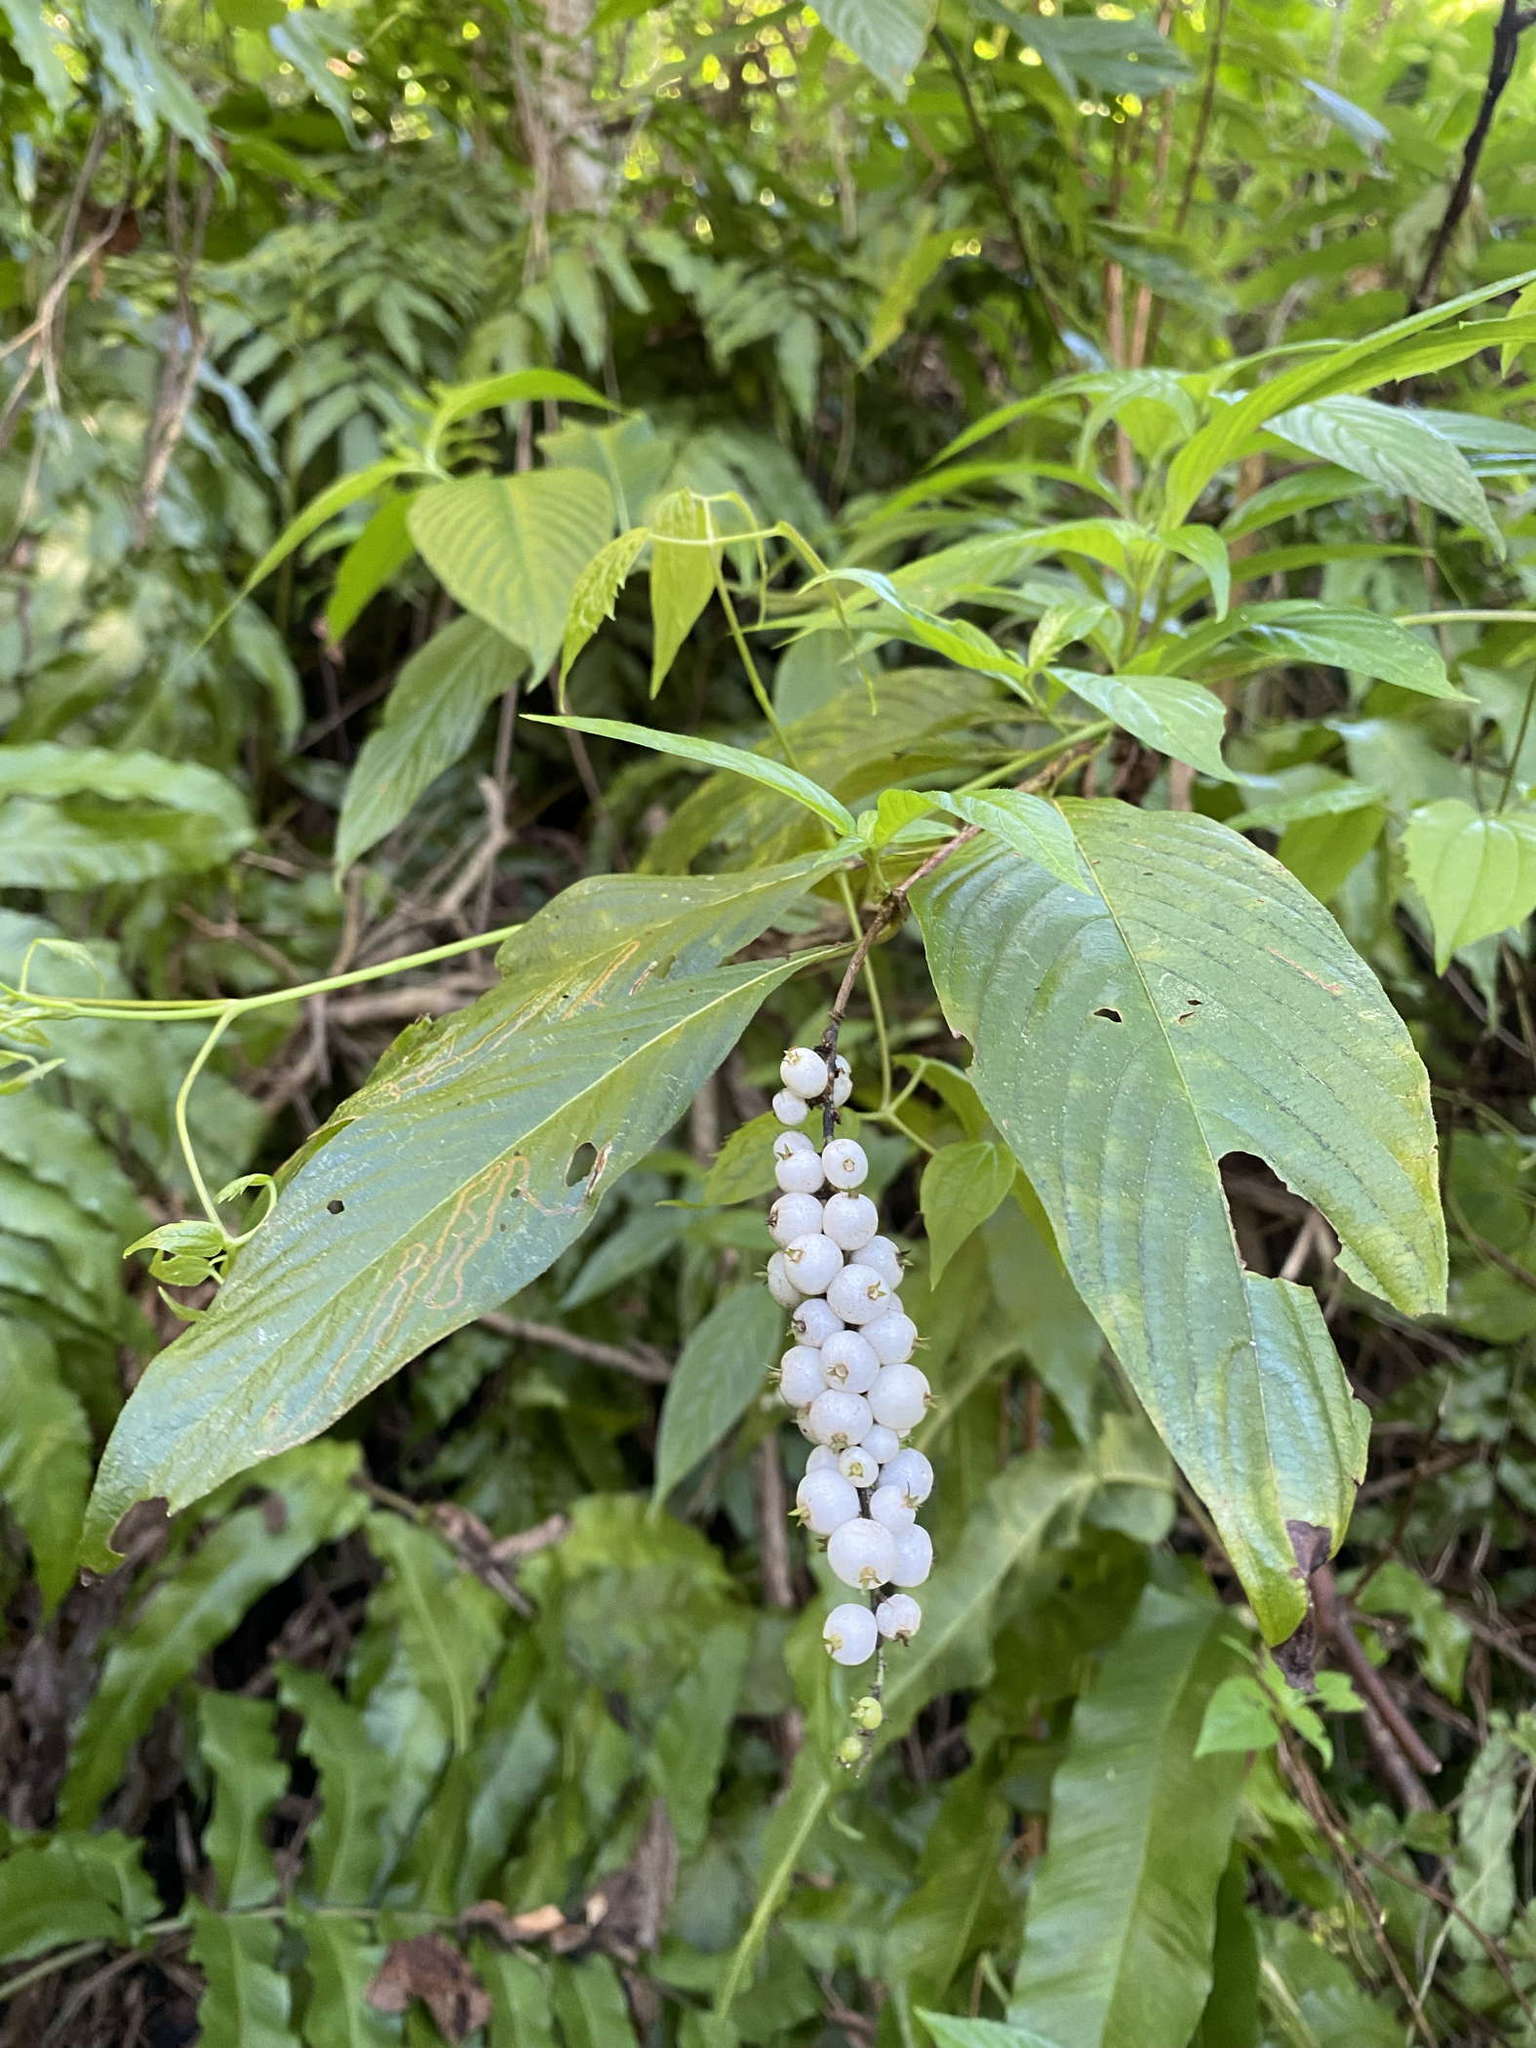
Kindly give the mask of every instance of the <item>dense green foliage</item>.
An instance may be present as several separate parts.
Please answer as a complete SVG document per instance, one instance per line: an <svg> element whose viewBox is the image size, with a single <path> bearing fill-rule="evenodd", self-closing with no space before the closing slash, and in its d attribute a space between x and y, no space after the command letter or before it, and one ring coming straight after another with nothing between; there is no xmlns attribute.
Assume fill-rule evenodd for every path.
<svg viewBox="0 0 1536 2048"><path fill-rule="evenodd" d="M1536 904L1536 24L1509 0L823 0L358 0L0 5L0 1589L0 2037L33 2048L861 2044L898 2048L1303 2048L1536 2042L1534 1341L1536 1049L1528 919ZM759 1285L779 1052L818 1039L850 965L851 1111L925 1341L936 1568L852 1770L837 1761L860 1687L822 1655L826 1563L785 1516L804 1457L768 1379L784 1323Z"/></svg>

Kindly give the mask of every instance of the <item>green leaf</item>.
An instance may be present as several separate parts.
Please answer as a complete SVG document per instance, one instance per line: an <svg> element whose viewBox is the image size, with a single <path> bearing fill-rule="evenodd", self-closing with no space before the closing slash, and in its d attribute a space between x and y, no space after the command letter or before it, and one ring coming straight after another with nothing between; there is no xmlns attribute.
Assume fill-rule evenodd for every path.
<svg viewBox="0 0 1536 2048"><path fill-rule="evenodd" d="M405 565L416 551L408 526L411 497L403 492L390 492L347 548L336 568L332 592L325 611L325 629L333 643L342 641L368 603Z"/></svg>
<svg viewBox="0 0 1536 2048"><path fill-rule="evenodd" d="M282 1705L301 1719L297 1745L316 1770L322 1809L304 1840L306 1891L334 1906L366 1904L374 1893L385 1851L378 1823L390 1796L388 1759L374 1744L360 1709L345 1702L323 1675L280 1664L275 1672Z"/></svg>
<svg viewBox="0 0 1536 2048"><path fill-rule="evenodd" d="M508 980L434 1030L411 1033L290 1167L271 1217L239 1252L209 1313L152 1362L124 1408L103 1457L86 1522L91 1556L110 1566L109 1533L134 1500L162 1492L175 1510L272 1452L314 1436L421 1350L514 1294L580 1236L596 1214L600 1193L666 1133L763 1001L807 956L706 971L760 933L839 859L831 852L766 872L713 878L604 878L567 891L512 939L499 958Z"/></svg>
<svg viewBox="0 0 1536 2048"><path fill-rule="evenodd" d="M610 1958L596 1954L581 1961L568 1963L553 1979L553 2004L566 2048L630 2048L636 2038L622 1986Z"/></svg>
<svg viewBox="0 0 1536 2048"><path fill-rule="evenodd" d="M937 1285L947 1264L967 1238L993 1214L1012 1187L1016 1169L1011 1155L1001 1145L985 1141L944 1145L926 1163L921 1177L920 1206L931 1253L930 1284Z"/></svg>
<svg viewBox="0 0 1536 2048"><path fill-rule="evenodd" d="M961 667L1021 685L1027 680L1027 666L1001 648L985 631L966 620L942 617L909 600L891 577L875 571L854 568L837 569L810 580L807 591L827 582L853 583L873 593L885 607L872 615L867 611L857 613L858 626L878 633L887 632L945 656Z"/></svg>
<svg viewBox="0 0 1536 2048"><path fill-rule="evenodd" d="M721 1208L764 1195L776 1187L772 1143L783 1128L770 1110L734 1129L726 1138L705 1176L699 1197L702 1206Z"/></svg>
<svg viewBox="0 0 1536 2048"><path fill-rule="evenodd" d="M206 1690L198 1702L199 1750L215 1782L213 1811L204 1834L204 1848L217 1881L222 1905L236 1911L269 1901L278 1889L274 1859L263 1832L270 1809L287 1789L289 1772L278 1756L273 1702Z"/></svg>
<svg viewBox="0 0 1536 2048"><path fill-rule="evenodd" d="M92 1444L88 1421L78 1399L61 1378L53 1341L39 1328L0 1315L0 1496L30 1545L46 1614L50 1614L75 1582L75 1556L90 1477Z"/></svg>
<svg viewBox="0 0 1536 2048"><path fill-rule="evenodd" d="M520 1952L507 1953L484 1944L475 1955L475 1970L492 1998L493 2009L487 2048L557 2048L547 1966ZM314 2048L326 2048L318 2041Z"/></svg>
<svg viewBox="0 0 1536 2048"><path fill-rule="evenodd" d="M1007 1941L1016 1921L1016 1910L1002 1883L1001 1869L1011 1844L1011 1812L986 1767L975 1763L945 1788L942 1804L926 1835L913 1884L884 1929L886 1959L880 1975L903 1985L907 1998L941 1997L969 1958Z"/></svg>
<svg viewBox="0 0 1536 2048"><path fill-rule="evenodd" d="M448 428L479 412L539 400L581 404L609 411L617 410L612 401L578 378L557 370L534 368L508 372L462 384L437 386L431 436L438 439Z"/></svg>
<svg viewBox="0 0 1536 2048"><path fill-rule="evenodd" d="M1273 649L1278 658L1308 660L1372 677L1426 696L1460 702L1463 696L1450 681L1441 655L1429 637L1400 625L1394 620L1367 611L1325 606L1308 600L1290 600L1241 608L1229 623L1240 630L1223 650L1257 657Z"/></svg>
<svg viewBox="0 0 1536 2048"><path fill-rule="evenodd" d="M422 1693L431 1703L457 1752L468 1747L479 1687L500 1643L505 1610L496 1594L468 1574L439 1536L391 1513L377 1512L369 1518L369 1544L389 1568L385 1606L394 1634L414 1670Z"/></svg>
<svg viewBox="0 0 1536 2048"><path fill-rule="evenodd" d="M434 780L469 751L489 704L524 674L524 657L505 639L475 618L458 618L434 635L402 668L378 726L364 742L347 783L337 828L335 864L338 877L405 819Z"/></svg>
<svg viewBox="0 0 1536 2048"><path fill-rule="evenodd" d="M1455 443L1414 414L1361 396L1339 395L1286 411L1268 422L1268 430L1306 451L1387 488L1421 500L1481 533L1502 557L1504 540L1483 490L1469 462Z"/></svg>
<svg viewBox="0 0 1536 2048"><path fill-rule="evenodd" d="M1424 901L1434 930L1436 971L1444 974L1452 956L1463 947L1522 922L1536 909L1536 811L1520 810L1481 814L1461 799L1446 799L1414 810L1403 833L1409 876Z"/></svg>
<svg viewBox="0 0 1536 2048"><path fill-rule="evenodd" d="M1360 1612L1371 1615L1404 1614L1422 1650L1424 1675L1434 1687L1453 1702L1459 1700L1473 1633L1466 1621L1449 1605L1443 1590L1396 1558L1375 1558L1367 1580L1358 1590L1346 1588Z"/></svg>
<svg viewBox="0 0 1536 2048"><path fill-rule="evenodd" d="M1105 1654L1096 1682L1077 1703L1066 1755L1053 1780L1049 1846L1034 1878L1009 2016L1077 2048L1113 2048L1134 2038L1138 2048L1186 2048L1210 1989L1217 1889L1229 1852L1244 1767L1238 1756L1196 1758L1195 1747L1211 1692L1235 1661L1221 1609L1148 1587L1127 1630Z"/></svg>
<svg viewBox="0 0 1536 2048"><path fill-rule="evenodd" d="M1168 675L1105 675L1057 666L1050 674L1149 747L1182 761L1219 780L1234 780L1221 755L1220 748L1227 711L1219 699L1203 685Z"/></svg>
<svg viewBox="0 0 1536 2048"><path fill-rule="evenodd" d="M307 539L343 511L363 499L378 496L386 485L409 471L409 465L393 458L368 465L364 469L343 477L322 491L288 524L250 572L231 603L208 630L201 644L206 644L252 591Z"/></svg>
<svg viewBox="0 0 1536 2048"><path fill-rule="evenodd" d="M1251 1672L1236 1672L1219 1682L1208 1701L1194 1753L1196 1759L1215 1754L1265 1750L1278 1743L1279 1731L1269 1694Z"/></svg>
<svg viewBox="0 0 1536 2048"><path fill-rule="evenodd" d="M1230 605L1231 572L1227 541L1210 526L1187 525L1172 529L1160 536L1166 546L1201 569L1210 585L1218 619L1226 618Z"/></svg>
<svg viewBox="0 0 1536 2048"><path fill-rule="evenodd" d="M1260 1922L1264 1932L1264 1988L1266 2005L1285 2022L1285 2048L1403 2048L1403 2027L1399 2016L1371 1997L1355 1980L1349 1965L1295 1921L1270 1919Z"/></svg>
<svg viewBox="0 0 1536 2048"><path fill-rule="evenodd" d="M1311 399L1385 380L1390 373L1407 374L1396 344L1444 324L1529 280L1525 277L1489 283L1442 305L1427 309L1351 344L1327 343L1322 354L1283 372L1237 400L1220 404L1213 417L1185 444L1168 469L1164 497L1164 519L1170 525L1184 522L1198 497L1217 472L1251 444L1254 435L1272 418ZM1474 354L1499 339L1499 322L1464 324L1442 339L1450 352L1443 360L1448 364Z"/></svg>
<svg viewBox="0 0 1536 2048"><path fill-rule="evenodd" d="M9 888L87 888L110 882L135 882L220 865L254 837L247 805L234 785L214 770L139 750L121 751L40 742L32 745L0 746L0 866Z"/></svg>
<svg viewBox="0 0 1536 2048"><path fill-rule="evenodd" d="M589 471L564 467L502 477L480 476L430 487L413 497L409 517L410 534L429 566L457 602L525 650L535 677L543 677L558 656L576 585L592 557L609 539L614 516L608 485Z"/></svg>
<svg viewBox="0 0 1536 2048"><path fill-rule="evenodd" d="M852 815L834 796L807 777L775 760L722 744L605 719L529 714L530 720L642 746L711 770L725 770L753 781L802 805L844 835L852 837L856 829Z"/></svg>
<svg viewBox="0 0 1536 2048"><path fill-rule="evenodd" d="M300 2036L306 2048L397 2048L400 2038L398 2026L369 2003L366 1994L387 1954L384 1943L369 1939L362 1922L324 1913L293 1912L286 1916L288 1926L304 1940L307 1987L300 2023Z"/></svg>
<svg viewBox="0 0 1536 2048"><path fill-rule="evenodd" d="M140 1844L117 1832L77 1833L57 1829L47 1836L26 1838L0 1861L0 1961L20 1961L73 1941L93 1941L126 1947L160 1910L158 1896L140 1864Z"/></svg>
<svg viewBox="0 0 1536 2048"><path fill-rule="evenodd" d="M723 1297L689 1336L667 1389L659 1427L652 1498L659 1504L698 1463L721 1443L763 1390L768 1372L781 1345L783 1316L761 1285L742 1285Z"/></svg>
<svg viewBox="0 0 1536 2048"><path fill-rule="evenodd" d="M649 536L648 528L634 527L610 540L584 568L574 586L562 644L560 678L562 686L576 658L598 630L603 621L613 617L618 595Z"/></svg>
<svg viewBox="0 0 1536 2048"><path fill-rule="evenodd" d="M321 7L289 9L266 33L277 56L303 79L316 99L332 114L351 140L357 139L348 84L330 68L334 61L344 58L353 38L349 20Z"/></svg>
<svg viewBox="0 0 1536 2048"><path fill-rule="evenodd" d="M934 0L820 0L815 12L828 31L855 53L898 99L904 99L911 76L922 56L934 17Z"/></svg>
<svg viewBox="0 0 1536 2048"><path fill-rule="evenodd" d="M1030 2028L1022 2025L943 2015L919 2008L916 2014L938 2048L1063 2048L1063 2044L1048 2040Z"/></svg>
<svg viewBox="0 0 1536 2048"><path fill-rule="evenodd" d="M1451 1891L1463 1915L1486 1935L1497 1939L1508 1932L1518 1903L1513 1854L1515 1835L1526 1801L1528 1764L1507 1732L1497 1726L1474 1758L1458 1804L1456 1850L1451 1869ZM1451 1944L1467 1963L1482 1961L1487 1954L1475 1933L1460 1920L1452 1920L1449 1929Z"/></svg>
<svg viewBox="0 0 1536 2048"><path fill-rule="evenodd" d="M709 505L691 490L679 490L659 500L651 511L650 597L653 637L650 691L655 698L679 651L714 590L716 556Z"/></svg>
<svg viewBox="0 0 1536 2048"><path fill-rule="evenodd" d="M947 261L956 241L953 231L931 231L933 208L925 207L918 216L916 231L888 276L872 314L867 341L860 359L860 368L866 368L900 337L921 295Z"/></svg>
<svg viewBox="0 0 1536 2048"><path fill-rule="evenodd" d="M152 1594L108 1651L99 1683L84 1713L59 1799L60 1818L67 1827L88 1824L120 1777L130 1751L169 1695L232 1630L259 1595L286 1579L322 1542L336 1539L361 1522L367 1503L349 1484L359 1462L356 1445L329 1442L292 1453L252 1479L269 1490L280 1512L252 1506L230 1515Z"/></svg>
<svg viewBox="0 0 1536 2048"><path fill-rule="evenodd" d="M252 1915L216 1912L195 1901L188 1904L187 1915L193 1931L189 1954L205 1975L206 1987L198 2008L199 2048L296 2048L297 2037L291 2029L289 1977L278 1965L283 1933L277 1921Z"/></svg>
<svg viewBox="0 0 1536 2048"><path fill-rule="evenodd" d="M978 825L1025 858L1035 862L1069 887L1090 892L1094 883L1071 830L1054 803L1024 791L992 790L943 796L943 804L965 822Z"/></svg>
<svg viewBox="0 0 1536 2048"><path fill-rule="evenodd" d="M76 98L80 90L58 52L59 36L57 15L46 15L40 0L0 0L0 14L8 25L15 50L32 75L38 89L54 112L60 112Z"/></svg>
<svg viewBox="0 0 1536 2048"><path fill-rule="evenodd" d="M1095 878L1094 895L1060 889L1052 876L987 842L961 849L914 893L936 987L951 1027L976 1046L971 1076L984 1106L1041 1195L1071 1274L1168 1446L1211 1509L1269 1639L1283 1640L1307 1611L1288 1523L1324 1529L1329 1550L1341 1540L1364 1459L1365 1414L1353 1403L1313 1297L1291 1285L1246 1274L1237 1255L1217 1164L1228 1151L1254 1152L1333 1220L1348 1273L1411 1315L1443 1302L1445 1254L1426 1077L1403 1026L1332 920L1277 863L1214 821L1185 813L1144 813L1111 801L1059 803Z"/></svg>

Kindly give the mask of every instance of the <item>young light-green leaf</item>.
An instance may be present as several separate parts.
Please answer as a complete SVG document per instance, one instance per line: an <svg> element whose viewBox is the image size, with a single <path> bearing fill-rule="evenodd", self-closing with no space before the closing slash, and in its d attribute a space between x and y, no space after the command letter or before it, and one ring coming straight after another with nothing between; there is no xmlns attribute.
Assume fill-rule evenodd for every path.
<svg viewBox="0 0 1536 2048"><path fill-rule="evenodd" d="M1400 1020L1326 912L1275 862L1213 820L1185 813L1146 813L1112 801L1060 803L1095 880L1093 895L1058 888L1054 877L988 841L961 849L914 893L936 985L950 1025L977 1047L971 1079L1049 1211L1068 1268L1173 1454L1210 1506L1270 1640L1287 1637L1307 1610L1289 1524L1324 1529L1330 1550L1341 1539L1364 1460L1365 1414L1352 1401L1314 1299L1300 1288L1244 1273L1233 1239L1217 1163L1230 1150L1257 1153L1334 1222L1346 1271L1412 1315L1444 1301L1445 1253L1426 1076Z"/></svg>
<svg viewBox="0 0 1536 2048"><path fill-rule="evenodd" d="M683 643L705 607L714 588L717 548L711 537L710 509L704 499L688 489L669 494L657 502L651 513L650 601L653 631L653 647L650 689L653 698L658 692Z"/></svg>
<svg viewBox="0 0 1536 2048"><path fill-rule="evenodd" d="M1536 908L1536 811L1522 809L1481 815L1462 799L1445 799L1414 811L1403 835L1409 875L1423 899L1434 929L1436 972L1444 973L1453 955L1464 946L1523 922Z"/></svg>
<svg viewBox="0 0 1536 2048"><path fill-rule="evenodd" d="M839 800L811 779L775 760L723 744L612 720L530 713L531 722L555 725L594 736L624 741L676 757L701 768L738 774L802 805L844 835L852 836L856 830L853 816Z"/></svg>
<svg viewBox="0 0 1536 2048"><path fill-rule="evenodd" d="M1170 675L1105 675L1058 666L1049 673L1150 748L1186 763L1217 780L1233 780L1219 750L1227 716L1222 702L1203 685Z"/></svg>
<svg viewBox="0 0 1536 2048"><path fill-rule="evenodd" d="M634 526L607 543L582 570L573 589L561 648L560 681L562 686L575 660L605 620L612 618L619 594L648 537L648 529Z"/></svg>
<svg viewBox="0 0 1536 2048"><path fill-rule="evenodd" d="M920 1205L931 1255L930 1284L937 1284L946 1266L968 1237L994 1213L1012 1187L1017 1167L1006 1148L986 1140L944 1145L927 1161L920 1181Z"/></svg>

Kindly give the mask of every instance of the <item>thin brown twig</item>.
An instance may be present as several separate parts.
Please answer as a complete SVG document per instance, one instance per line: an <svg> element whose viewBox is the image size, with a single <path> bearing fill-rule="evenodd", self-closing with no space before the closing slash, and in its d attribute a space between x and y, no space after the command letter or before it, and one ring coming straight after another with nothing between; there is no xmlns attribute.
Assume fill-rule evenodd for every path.
<svg viewBox="0 0 1536 2048"><path fill-rule="evenodd" d="M1325 1564L1313 1571L1310 1582L1319 1629L1335 1645L1360 1693L1370 1704L1386 1732L1415 1772L1432 1777L1441 1771L1441 1761L1423 1741L1392 1694L1382 1674L1368 1660L1341 1605L1331 1567Z"/></svg>
<svg viewBox="0 0 1536 2048"><path fill-rule="evenodd" d="M489 1312L477 1318L481 1325L497 1333L523 1342L548 1345L595 1364L616 1369L653 1384L665 1384L671 1377L671 1366L662 1356L649 1350L630 1350L578 1335L559 1326Z"/></svg>

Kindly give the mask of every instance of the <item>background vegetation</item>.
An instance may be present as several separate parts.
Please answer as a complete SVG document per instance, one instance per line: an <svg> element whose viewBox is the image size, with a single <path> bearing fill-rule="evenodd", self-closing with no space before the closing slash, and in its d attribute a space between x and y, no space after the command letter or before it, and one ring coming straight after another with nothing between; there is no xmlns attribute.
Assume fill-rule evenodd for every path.
<svg viewBox="0 0 1536 2048"><path fill-rule="evenodd" d="M1536 1475L1532 908L1536 903L1535 31L1513 0L824 0L505 0L0 2L0 978L8 985L0 1132L1 2029L27 2048L875 2042L881 2048L1312 2048L1536 2042ZM831 1764L847 1705L818 1648L825 1572L785 1522L800 1446L763 1379L780 1327L761 1289L766 1101L783 1044L819 1034L857 915L974 812L898 794L1021 781L1141 808L1138 845L1209 846L1147 955L1220 987L1204 1164L1110 1187L1105 1215L1152 1246L1137 1299L1109 1301L1062 1223L1125 1134L1052 1148L1088 1019L1042 994L1019 1072L986 1065L1034 999L1019 961L976 980L973 846L876 945L842 1037L886 1215L915 1255L909 1298L928 1338L940 1572L864 1772ZM440 1060L481 1129L516 1113L523 1047L560 1042L564 1095L537 1161L543 1235L477 1288L384 1323L372 1208L334 1180L335 1240L287 1191L346 1175L403 1214L447 1142L420 1080ZM1309 1337L1227 1498L1157 1403L1194 1386L1196 1422L1227 1386L1193 1212L1225 1200L1248 1275L1307 1285ZM1289 917L1309 975L1355 974L1322 905L1384 985L1429 1072L1451 1253L1442 1296L1428 1137L1383 1137L1385 1007L1360 975L1356 1036L1266 978ZM549 723L557 679L573 712L787 756L859 820L838 842L772 788ZM1348 1399L1284 1408L1334 1340L1372 1436L1345 1546L1303 1586L1277 1545L1294 1459L1346 1517L1357 1472ZM660 1048L640 1062L596 996L637 944L659 955ZM1276 1067L1330 1155L1308 1179L1243 1090ZM1386 1281L1334 1205L1397 1202L1394 1160L1420 1175ZM1110 859L1086 811L1060 842L1020 805L1035 863ZM593 1102L621 1129L612 1162L591 1156ZM1224 941L1215 907L1226 886L1253 892Z"/></svg>

